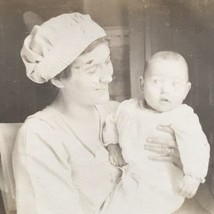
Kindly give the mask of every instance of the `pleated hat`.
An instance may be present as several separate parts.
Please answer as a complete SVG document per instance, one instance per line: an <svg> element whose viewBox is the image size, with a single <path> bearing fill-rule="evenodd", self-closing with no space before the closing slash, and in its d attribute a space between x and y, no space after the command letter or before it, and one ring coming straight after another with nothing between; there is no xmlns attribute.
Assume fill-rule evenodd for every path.
<svg viewBox="0 0 214 214"><path fill-rule="evenodd" d="M106 32L96 23L91 19L89 15L85 15L78 13L68 13L50 19L41 25L35 25L31 32L26 38L23 45L21 52L21 57L25 65L26 69L26 75L33 81L37 83L42 83L46 82L64 70L68 66L93 42L98 39L106 36Z"/></svg>

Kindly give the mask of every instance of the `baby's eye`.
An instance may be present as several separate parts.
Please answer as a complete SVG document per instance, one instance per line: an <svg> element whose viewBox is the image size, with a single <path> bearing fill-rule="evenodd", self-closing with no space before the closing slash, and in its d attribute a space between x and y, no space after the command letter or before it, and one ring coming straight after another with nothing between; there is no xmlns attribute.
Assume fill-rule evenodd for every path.
<svg viewBox="0 0 214 214"><path fill-rule="evenodd" d="M174 86L179 86L180 84L181 83L177 81L173 81L172 84Z"/></svg>
<svg viewBox="0 0 214 214"><path fill-rule="evenodd" d="M105 63L106 65L110 63L111 61L110 56L106 59Z"/></svg>

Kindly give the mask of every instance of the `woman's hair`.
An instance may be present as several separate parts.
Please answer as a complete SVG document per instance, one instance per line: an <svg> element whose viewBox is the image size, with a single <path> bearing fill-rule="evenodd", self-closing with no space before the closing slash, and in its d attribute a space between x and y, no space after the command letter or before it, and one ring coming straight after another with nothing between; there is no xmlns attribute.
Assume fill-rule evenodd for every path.
<svg viewBox="0 0 214 214"><path fill-rule="evenodd" d="M110 40L106 37L101 37L103 38L100 38L91 43L80 55L80 56L82 55L90 52L96 47L100 44L106 43L107 45L109 41ZM71 70L72 64L72 62L70 65L66 67L63 71L56 75L54 78L58 80L70 78L68 77L71 77L72 73L72 68Z"/></svg>

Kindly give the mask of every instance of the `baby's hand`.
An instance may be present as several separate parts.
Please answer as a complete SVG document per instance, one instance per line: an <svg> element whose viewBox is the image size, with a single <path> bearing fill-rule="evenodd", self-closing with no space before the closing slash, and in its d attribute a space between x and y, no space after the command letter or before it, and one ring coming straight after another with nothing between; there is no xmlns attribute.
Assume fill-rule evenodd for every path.
<svg viewBox="0 0 214 214"><path fill-rule="evenodd" d="M200 181L197 179L190 176L184 176L182 181L178 187L178 193L182 196L188 198L192 198L196 193L200 184Z"/></svg>
<svg viewBox="0 0 214 214"><path fill-rule="evenodd" d="M107 149L109 153L109 160L111 164L117 166L121 167L125 165L126 163L122 155L122 151L119 145L120 144L109 144L107 147Z"/></svg>

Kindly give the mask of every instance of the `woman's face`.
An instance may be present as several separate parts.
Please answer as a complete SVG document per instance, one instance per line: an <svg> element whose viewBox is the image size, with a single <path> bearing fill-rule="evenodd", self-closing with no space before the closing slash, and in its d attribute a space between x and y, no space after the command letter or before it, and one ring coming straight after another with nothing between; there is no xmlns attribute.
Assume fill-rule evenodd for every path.
<svg viewBox="0 0 214 214"><path fill-rule="evenodd" d="M69 96L72 101L80 103L85 105L89 105L100 104L108 101L109 99L108 85L112 80L113 69L112 64L110 58L110 51L107 43L102 43L97 46L89 52L83 54L74 61L71 66L72 74L70 78L62 80L64 86L63 90L64 95Z"/></svg>

